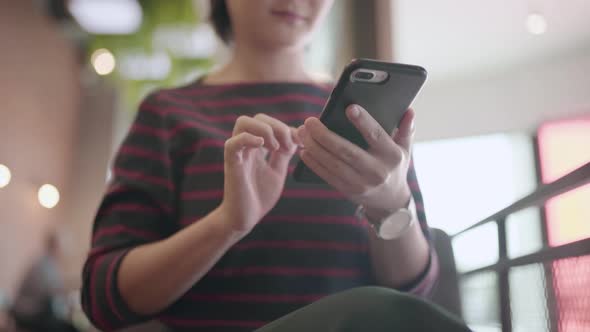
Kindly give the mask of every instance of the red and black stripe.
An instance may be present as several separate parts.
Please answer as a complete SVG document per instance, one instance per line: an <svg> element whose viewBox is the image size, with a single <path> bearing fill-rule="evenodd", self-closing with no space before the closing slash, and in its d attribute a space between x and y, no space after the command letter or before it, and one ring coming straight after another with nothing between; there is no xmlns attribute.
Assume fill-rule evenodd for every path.
<svg viewBox="0 0 590 332"><path fill-rule="evenodd" d="M83 307L97 327L108 331L153 318L138 316L127 307L117 288L116 275L121 262L127 252L137 246L162 239L205 216L219 204L223 196L223 142L230 137L235 120L241 115L267 114L295 127L311 116L318 116L329 94L329 87L309 84L287 83L236 84L219 86L207 86L197 83L185 87L157 92L149 96L140 107L135 120L115 159L113 177L95 219L91 249L83 273ZM326 186L296 183L289 175L281 198L275 207L252 232L227 252L204 278L174 304L155 318L178 331L250 331L327 295L355 287L373 284L367 245L367 227L354 217L355 206L341 194ZM418 294L427 293L436 277L437 263L435 258L422 280L405 290ZM418 183L412 166L407 177L416 202L421 225L427 234L427 227ZM291 173L295 164L294 160L289 169Z"/></svg>

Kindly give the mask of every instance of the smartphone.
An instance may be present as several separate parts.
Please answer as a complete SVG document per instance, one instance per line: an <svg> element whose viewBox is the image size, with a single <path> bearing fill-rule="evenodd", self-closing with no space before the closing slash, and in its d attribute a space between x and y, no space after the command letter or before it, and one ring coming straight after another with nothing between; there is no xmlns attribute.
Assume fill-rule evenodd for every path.
<svg viewBox="0 0 590 332"><path fill-rule="evenodd" d="M319 120L329 129L364 149L368 148L366 141L346 116L345 109L352 104L358 104L368 111L390 135L397 126L426 81L427 71L420 66L404 64L383 62L369 59L355 59L345 68L325 105ZM323 183L325 182L303 163L300 159L293 173L294 179L299 182L316 183Z"/></svg>

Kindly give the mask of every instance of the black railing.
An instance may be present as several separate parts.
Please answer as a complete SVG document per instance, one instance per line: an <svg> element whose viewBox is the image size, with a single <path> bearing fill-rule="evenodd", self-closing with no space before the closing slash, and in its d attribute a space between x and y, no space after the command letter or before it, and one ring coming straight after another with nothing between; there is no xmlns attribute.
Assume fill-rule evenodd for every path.
<svg viewBox="0 0 590 332"><path fill-rule="evenodd" d="M542 206L547 200L590 183L590 161L588 163L568 174L550 183L541 185L532 193L496 213L457 233L453 237L489 223L497 223L499 249L498 261L493 264L460 273L460 278L475 275L479 273L492 271L497 274L498 285L499 313L503 332L512 332L513 328L512 314L510 300L510 293L509 272L511 268L527 265L540 263L545 264L546 294L549 324L547 325L552 332L557 332L558 326L558 310L555 300L555 290L553 290L553 273L548 263L567 258L590 255L590 238L558 246L551 247L547 245L547 235L545 221L541 219L544 238L544 247L536 252L515 258L509 258L508 251L506 224L506 220L508 216L529 207Z"/></svg>

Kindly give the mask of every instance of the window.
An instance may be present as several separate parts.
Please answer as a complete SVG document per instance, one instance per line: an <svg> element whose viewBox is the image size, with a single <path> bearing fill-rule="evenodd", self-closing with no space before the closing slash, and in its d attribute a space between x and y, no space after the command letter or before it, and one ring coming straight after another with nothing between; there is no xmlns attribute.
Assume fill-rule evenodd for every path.
<svg viewBox="0 0 590 332"><path fill-rule="evenodd" d="M585 164L590 160L590 117L549 123L540 127L538 135L541 174L543 182L551 182ZM552 263L553 283L558 314L558 325L559 331L588 331L590 327L590 322L587 318L590 311L590 304L588 294L590 287L589 269L590 255L559 260ZM546 217L549 245L554 246L563 245L590 237L590 190L590 185L586 185L549 200L545 206Z"/></svg>
<svg viewBox="0 0 590 332"><path fill-rule="evenodd" d="M590 116L585 118L547 123L539 129L538 136L541 173L543 182L551 182L572 171L590 161ZM549 243L554 246L568 243L590 237L590 204L590 184L554 198L546 203L546 215Z"/></svg>
<svg viewBox="0 0 590 332"><path fill-rule="evenodd" d="M417 172L424 197L426 211L430 226L442 229L449 234L453 234L479 221L534 190L536 186L533 141L527 134L494 134L492 135L416 143L414 150L414 156Z"/></svg>

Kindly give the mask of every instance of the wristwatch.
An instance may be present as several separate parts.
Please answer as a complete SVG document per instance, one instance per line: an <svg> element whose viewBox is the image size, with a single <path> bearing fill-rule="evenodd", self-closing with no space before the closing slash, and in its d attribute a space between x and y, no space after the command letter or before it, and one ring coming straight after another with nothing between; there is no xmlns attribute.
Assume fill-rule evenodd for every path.
<svg viewBox="0 0 590 332"><path fill-rule="evenodd" d="M356 214L357 218L367 221L372 227L379 238L385 240L391 240L399 238L405 234L411 227L415 221L415 206L412 196L406 206L394 212L385 218L378 220L373 220L366 215L365 209L361 204L357 209Z"/></svg>

